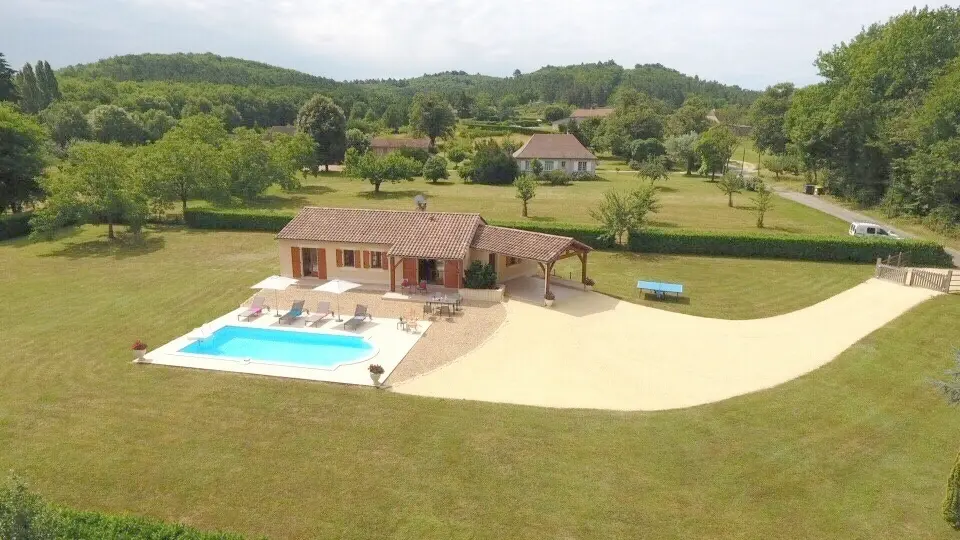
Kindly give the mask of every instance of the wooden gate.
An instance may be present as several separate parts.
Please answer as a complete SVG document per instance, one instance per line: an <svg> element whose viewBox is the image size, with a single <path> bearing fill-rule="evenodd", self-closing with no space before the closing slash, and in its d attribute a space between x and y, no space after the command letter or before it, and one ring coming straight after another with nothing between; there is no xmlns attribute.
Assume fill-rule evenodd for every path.
<svg viewBox="0 0 960 540"><path fill-rule="evenodd" d="M895 266L891 266L882 262L879 258L876 263L875 276L877 278L887 280L903 285L907 285L907 276L909 269Z"/></svg>

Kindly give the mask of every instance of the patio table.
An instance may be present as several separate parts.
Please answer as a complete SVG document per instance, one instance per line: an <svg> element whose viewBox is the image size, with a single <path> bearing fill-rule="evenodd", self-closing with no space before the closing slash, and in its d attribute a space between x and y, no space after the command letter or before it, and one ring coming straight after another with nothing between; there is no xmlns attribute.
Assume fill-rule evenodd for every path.
<svg viewBox="0 0 960 540"><path fill-rule="evenodd" d="M438 296L434 296L425 301L427 308L432 310L434 306L438 306L442 312L443 307L447 307L452 312L457 309L460 302L459 295L442 295Z"/></svg>

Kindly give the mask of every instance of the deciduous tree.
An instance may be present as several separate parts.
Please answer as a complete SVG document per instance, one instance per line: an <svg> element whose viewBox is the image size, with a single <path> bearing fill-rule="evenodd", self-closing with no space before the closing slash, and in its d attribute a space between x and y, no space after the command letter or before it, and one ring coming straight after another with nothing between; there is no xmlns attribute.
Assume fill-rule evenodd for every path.
<svg viewBox="0 0 960 540"><path fill-rule="evenodd" d="M244 200L251 200L261 195L270 185L288 182L292 174L292 170L281 167L272 157L265 141L259 134L248 128L238 128L226 142L222 150L226 170L229 176L230 193Z"/></svg>
<svg viewBox="0 0 960 540"><path fill-rule="evenodd" d="M438 94L419 94L415 95L410 113L410 123L416 133L427 136L430 141L430 146L434 148L436 138L449 136L453 133L453 129L456 123L456 116L452 107Z"/></svg>
<svg viewBox="0 0 960 540"><path fill-rule="evenodd" d="M789 140L785 125L785 117L790 105L795 88L792 83L782 83L768 87L765 91L751 106L749 115L755 147L761 152L771 152L777 154L784 154Z"/></svg>
<svg viewBox="0 0 960 540"><path fill-rule="evenodd" d="M24 204L31 202L41 196L43 192L38 180L43 170L46 157L44 147L46 136L41 126L30 116L17 111L10 103L0 102L0 212L6 209L16 212L21 210Z"/></svg>
<svg viewBox="0 0 960 540"><path fill-rule="evenodd" d="M392 104L385 110L382 118L383 124L394 133L399 133L399 128L403 126L405 119L405 115L403 110L400 105Z"/></svg>
<svg viewBox="0 0 960 540"><path fill-rule="evenodd" d="M662 158L654 157L646 160L638 164L634 167L639 177L648 180L652 184L659 180L664 180L668 179L668 172Z"/></svg>
<svg viewBox="0 0 960 540"><path fill-rule="evenodd" d="M416 161L397 152L391 152L383 156L379 156L371 151L361 154L354 149L349 149L346 154L344 162L345 167L344 171L346 175L368 180L374 187L374 193L379 193L381 184L387 181L396 182L403 180L411 180L422 172L422 166Z"/></svg>
<svg viewBox="0 0 960 540"><path fill-rule="evenodd" d="M311 168L315 158L315 150L316 142L308 135L304 133L297 133L293 135L281 134L275 137L271 146L271 158L276 162L276 166L284 172L284 179L278 183L284 189L294 189L300 186L296 173L306 168Z"/></svg>
<svg viewBox="0 0 960 540"><path fill-rule="evenodd" d="M534 158L530 164L531 171L534 177L538 178L542 175L544 167L542 162L538 159Z"/></svg>
<svg viewBox="0 0 960 540"><path fill-rule="evenodd" d="M441 156L437 155L433 155L424 163L422 173L425 179L435 183L440 179L446 179L450 176L447 170L447 160Z"/></svg>
<svg viewBox="0 0 960 540"><path fill-rule="evenodd" d="M647 184L638 187L629 193L616 190L609 190L604 193L603 199L596 209L591 210L591 216L599 222L606 235L615 240L618 244L622 244L626 234L639 232L646 224L648 215L659 211L659 201L657 197L655 187L651 184Z"/></svg>
<svg viewBox="0 0 960 540"><path fill-rule="evenodd" d="M71 140L83 140L92 138L89 122L86 117L78 107L72 103L62 101L53 104L40 113L40 118L48 128L54 142L62 148L67 146Z"/></svg>
<svg viewBox="0 0 960 540"><path fill-rule="evenodd" d="M667 154L671 157L673 162L684 164L687 177L692 175L693 171L699 167L699 154L697 151L697 144L699 141L699 134L692 132L669 138L665 143Z"/></svg>
<svg viewBox="0 0 960 540"><path fill-rule="evenodd" d="M217 147L204 140L204 136L196 129L199 123L188 123L174 128L164 135L158 142L143 149L140 162L146 191L154 202L154 206L163 207L175 202L180 202L182 211L185 216L188 200L204 198L216 202L222 202L229 198L229 177L223 157Z"/></svg>
<svg viewBox="0 0 960 540"><path fill-rule="evenodd" d="M773 205L773 192L764 182L758 181L755 188L755 196L753 197L754 207L757 217L756 225L759 229L764 227L764 219L766 214Z"/></svg>
<svg viewBox="0 0 960 540"><path fill-rule="evenodd" d="M324 165L326 170L329 170L329 165L343 158L346 147L346 119L341 108L334 103L330 98L321 94L317 94L299 110L296 121L297 130L310 135L316 142L316 162Z"/></svg>
<svg viewBox="0 0 960 540"><path fill-rule="evenodd" d="M116 143L107 144L83 141L70 146L67 160L60 174L51 177L44 183L48 195L44 207L37 212L31 222L37 235L48 235L60 227L71 224L104 223L108 225L108 238L115 239L114 226L119 223L126 223L131 232L138 233L148 214L147 196L132 159L132 151Z"/></svg>
<svg viewBox="0 0 960 540"><path fill-rule="evenodd" d="M348 149L353 148L357 150L358 152L363 153L369 150L371 142L370 137L359 129L353 128L346 131L346 145Z"/></svg>
<svg viewBox="0 0 960 540"><path fill-rule="evenodd" d="M717 172L723 172L737 144L737 140L733 133L724 125L715 125L701 135L696 148L701 160L701 166L711 175L711 179L715 179Z"/></svg>
<svg viewBox="0 0 960 540"><path fill-rule="evenodd" d="M123 108L113 105L101 105L91 111L88 118L93 138L97 141L105 143L116 142L128 145L137 144L143 142L145 138L143 127Z"/></svg>
<svg viewBox="0 0 960 540"><path fill-rule="evenodd" d="M20 97L19 104L22 111L32 114L38 113L42 109L43 101L43 97L39 88L35 72L31 64L26 63L21 70L16 79L18 89L18 93Z"/></svg>
<svg viewBox="0 0 960 540"><path fill-rule="evenodd" d="M717 187L725 194L728 196L728 206L733 207L732 198L734 194L741 193L744 187L743 179L738 175L728 171L722 175L720 179L717 183Z"/></svg>
<svg viewBox="0 0 960 540"><path fill-rule="evenodd" d="M524 174L515 180L514 184L517 191L516 197L522 201L522 217L528 217L528 204L535 196L537 188L537 183L535 179L530 176Z"/></svg>

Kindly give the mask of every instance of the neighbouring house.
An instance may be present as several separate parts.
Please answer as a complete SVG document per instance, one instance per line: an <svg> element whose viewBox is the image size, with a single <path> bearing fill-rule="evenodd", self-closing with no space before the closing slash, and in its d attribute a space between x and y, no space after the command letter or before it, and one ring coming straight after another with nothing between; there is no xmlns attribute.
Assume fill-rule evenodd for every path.
<svg viewBox="0 0 960 540"><path fill-rule="evenodd" d="M591 108L587 109L577 109L573 111L569 117L552 122L553 127L566 124L573 120L577 121L578 123L590 118L603 118L615 112L613 108Z"/></svg>
<svg viewBox="0 0 960 540"><path fill-rule="evenodd" d="M586 260L591 248L572 238L489 225L479 214L314 207L305 207L277 234L282 275L293 278L342 279L368 285L382 286L394 292L404 279L415 284L421 281L449 288L462 288L465 268L474 260L494 265L499 282L543 272L546 276L545 291L549 290L551 273L556 262L567 257L577 256L582 264L581 283L586 277Z"/></svg>
<svg viewBox="0 0 960 540"><path fill-rule="evenodd" d="M544 172L555 170L564 170L570 173L578 173L595 174L597 162L597 157L584 146L580 142L573 134L535 134L520 148L512 156L517 160L521 172L530 172L532 160L537 159L542 163Z"/></svg>
<svg viewBox="0 0 960 540"><path fill-rule="evenodd" d="M374 137L371 141L370 148L377 155L383 155L402 148L429 150L429 138L414 138L416 139L407 138Z"/></svg>

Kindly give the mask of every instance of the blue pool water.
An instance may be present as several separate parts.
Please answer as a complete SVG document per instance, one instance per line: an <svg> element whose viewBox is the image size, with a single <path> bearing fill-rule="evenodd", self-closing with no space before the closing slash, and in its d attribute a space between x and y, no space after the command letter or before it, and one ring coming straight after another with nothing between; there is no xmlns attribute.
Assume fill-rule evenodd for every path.
<svg viewBox="0 0 960 540"><path fill-rule="evenodd" d="M236 359L249 359L253 361L307 367L332 368L339 364L359 361L369 357L375 352L375 348L368 342L356 336L233 326L225 326L204 339L195 341L180 350L180 352L203 355L229 357Z"/></svg>

